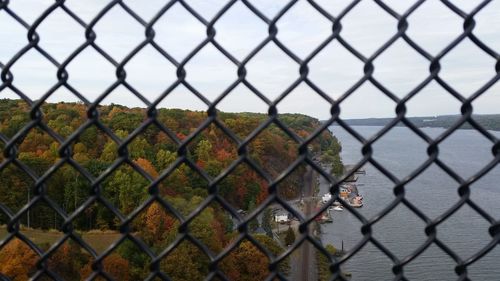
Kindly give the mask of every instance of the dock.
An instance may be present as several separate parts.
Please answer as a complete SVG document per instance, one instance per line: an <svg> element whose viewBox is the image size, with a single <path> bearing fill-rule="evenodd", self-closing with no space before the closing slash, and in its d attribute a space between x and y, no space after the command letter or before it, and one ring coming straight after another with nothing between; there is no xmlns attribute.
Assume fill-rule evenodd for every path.
<svg viewBox="0 0 500 281"><path fill-rule="evenodd" d="M358 176L355 174L352 175L348 177L348 178L343 181L345 182L349 182L347 183L356 182L358 180Z"/></svg>
<svg viewBox="0 0 500 281"><path fill-rule="evenodd" d="M354 169L355 165L351 164L346 164L348 165L344 165L344 170L346 171L350 171ZM366 170L362 167L359 168L359 169L354 172L354 174L366 174Z"/></svg>

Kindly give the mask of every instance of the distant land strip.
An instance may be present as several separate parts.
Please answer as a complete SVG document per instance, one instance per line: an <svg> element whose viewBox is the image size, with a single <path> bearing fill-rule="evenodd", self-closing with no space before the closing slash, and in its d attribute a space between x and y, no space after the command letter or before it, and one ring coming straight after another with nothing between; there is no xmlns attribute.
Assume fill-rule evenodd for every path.
<svg viewBox="0 0 500 281"><path fill-rule="evenodd" d="M458 121L461 115L442 115L438 116L414 117L407 117L407 119L420 128L426 127L439 128L449 128ZM487 130L500 131L500 114L480 114L472 116L473 119ZM343 119L347 124L353 126L385 126L395 118L365 118L363 119ZM467 121L460 129L474 129ZM401 121L397 126L405 126Z"/></svg>

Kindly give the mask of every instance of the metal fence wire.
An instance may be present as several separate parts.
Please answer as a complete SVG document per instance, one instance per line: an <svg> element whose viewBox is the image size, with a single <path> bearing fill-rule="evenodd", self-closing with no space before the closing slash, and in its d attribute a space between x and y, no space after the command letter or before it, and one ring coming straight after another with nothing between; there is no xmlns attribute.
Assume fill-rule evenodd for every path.
<svg viewBox="0 0 500 281"><path fill-rule="evenodd" d="M463 18L463 32L434 57L406 34L409 25L407 20L425 1L417 1L404 13L400 14L380 0L373 1L383 10L397 21L397 32L368 58L342 37L342 20L361 0L351 2L338 16L334 16L313 0L307 0L308 4L331 23L331 34L303 60L278 39L277 23L299 0L290 0L272 19L247 0L230 0L210 19L205 18L185 0L172 0L161 8L149 22L145 20L122 0L110 1L89 23L68 7L64 0L56 0L30 25L9 7L12 1L0 0L0 9L26 29L28 43L7 61L0 62L1 76L0 92L9 88L30 106L30 121L11 138L1 133L0 138L4 145L4 159L0 166L0 171L13 164L26 173L34 181L33 198L16 213L0 201L0 210L8 216L8 235L0 244L0 251L13 239L20 239L38 255L37 271L32 278L36 280L47 276L55 280L62 279L46 265L49 257L69 239L74 240L95 258L90 279L99 277L114 280L103 268L102 261L115 250L123 240L128 239L151 258L150 272L147 280L171 280L160 268L160 261L186 239L206 254L209 259L207 279L229 280L219 268L220 262L244 239L250 240L270 259L268 280L288 280L277 265L307 241L328 258L333 280L346 280L340 266L359 252L364 245L371 242L393 262L394 280L405 280L404 267L433 244L439 247L456 262L455 271L460 280L468 280L467 268L485 255L500 242L500 223L470 199L470 186L496 166L500 160L500 141L472 118L472 103L500 79L500 55L474 35L475 15L492 1L483 1L467 13L449 1L441 1L450 11ZM361 231L363 238L342 257L331 256L309 230L310 225L319 213L326 210L326 205L315 213L305 217L277 195L277 186L297 167L305 164L329 181L331 193L337 194L341 183L365 164L370 164L392 181L395 198L382 211L369 219L348 205L343 206L362 223ZM467 98L440 77L440 60L467 38L496 61L494 77ZM405 96L399 98L374 77L374 61L396 41L402 39L429 62L429 75ZM371 83L396 104L396 118L368 140L339 118L342 102L365 83ZM308 78L309 62L329 44L335 40L364 64L362 77L337 99L333 99ZM461 103L461 118L436 138L431 138L406 118L406 103L432 81L436 82ZM372 157L373 144L400 122L426 142L428 159L408 176L403 179L397 177ZM439 145L466 122L491 142L494 159L470 178L464 178L439 159ZM431 219L405 198L405 186L433 164L437 165L459 184L460 199L447 211L435 219ZM274 100L269 99L246 79L246 66L261 49L273 43L300 67L299 77ZM339 178L333 177L315 162L307 149L308 145L335 122L362 144L362 158L348 174ZM436 237L436 227L452 215L464 205L468 205L489 222L491 239L486 247L465 260ZM331 104L331 117L309 136L302 139L278 119L277 105L302 82ZM241 3L268 27L268 36L242 60L239 60L217 42L215 25L237 2ZM206 38L181 61L177 60L155 42L154 24L175 4L180 4L198 21L206 27ZM406 258L400 259L374 237L372 227L400 204L406 206L425 223L426 241ZM212 102L194 88L186 79L186 63L196 56L203 47L211 44L237 67L237 79ZM127 82L124 66L146 46L153 47L176 68L177 79L155 101L149 101ZM272 203L278 203L299 219L301 236L280 256L274 256L249 233L248 223ZM157 120L156 105L179 85L183 85L208 106L206 119L192 134L181 140L167 127ZM237 136L220 121L216 107L233 89L242 84L268 105L268 118L243 139ZM114 6L119 6L144 28L144 40L121 61L116 61L96 43L97 34L94 28ZM258 134L273 124L277 126L298 144L298 156L292 164L276 178L271 177L248 156L247 146ZM130 159L127 145L150 125L156 126L170 137L178 147L178 158L156 180ZM187 145L199 134L213 124L238 145L238 158L217 177L211 177L188 158ZM246 163L268 182L269 197L249 215L243 218L219 193L218 184L242 163ZM101 122L97 108L102 100L118 86L124 86L147 105L147 119L123 140ZM66 66L88 48L92 48L116 68L116 81L94 101L90 101L68 82L69 75ZM131 233L130 222L153 201L157 201L176 216L180 223L178 239L159 254L154 253L147 245ZM182 164L186 164L207 181L208 196L189 216L183 216L168 202L159 195L158 184ZM101 195L101 182L124 162L149 181L149 198L128 215L124 215ZM189 223L213 202L217 202L237 219L239 236L219 254L215 254L189 232ZM121 237L100 255L74 232L71 222L95 202L100 202L119 219ZM89 126L96 126L118 144L118 159L97 178L72 158L71 144ZM85 41L63 61L58 61L39 45L40 39L37 29L55 11L63 12L85 29ZM65 88L82 100L87 109L87 120L68 137L64 138L45 124L41 106L58 88ZM12 68L26 53L34 50L57 68L57 82L39 100L33 101L14 84L16 80ZM92 193L83 204L72 213L67 213L47 196L46 182L57 169L66 164L70 165L91 183ZM20 219L38 202L45 202L61 216L63 237L44 251L20 231ZM19 153L17 145L34 128L41 129L60 143L59 160L42 174L38 174L17 158Z"/></svg>

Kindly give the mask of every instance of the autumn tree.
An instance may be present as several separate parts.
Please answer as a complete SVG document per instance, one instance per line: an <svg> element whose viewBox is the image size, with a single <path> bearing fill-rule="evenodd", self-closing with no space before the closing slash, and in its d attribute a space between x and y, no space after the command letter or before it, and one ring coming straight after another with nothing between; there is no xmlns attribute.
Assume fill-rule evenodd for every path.
<svg viewBox="0 0 500 281"><path fill-rule="evenodd" d="M130 273L129 262L125 259L119 255L114 253L105 258L103 261L103 270L110 276L115 280L126 281L130 281ZM92 260L84 266L80 271L80 276L81 280L84 280L93 273L92 266L93 261ZM104 281L106 279L99 277L93 280Z"/></svg>
<svg viewBox="0 0 500 281"><path fill-rule="evenodd" d="M227 276L232 280L252 281L255 280L265 280L269 273L267 265L269 261L267 257L248 241L244 241L226 258L222 264L223 269Z"/></svg>
<svg viewBox="0 0 500 281"><path fill-rule="evenodd" d="M0 252L0 273L6 276L14 281L21 281L28 280L31 274L33 274L35 270L35 264L38 258L35 252L19 239L13 238Z"/></svg>
<svg viewBox="0 0 500 281"><path fill-rule="evenodd" d="M171 215L167 214L166 210L159 204L159 203L155 202L148 207L144 216L143 215L144 227L139 230L143 239L150 245L158 245L156 246L164 245L167 239L169 234L173 229L177 222Z"/></svg>
<svg viewBox="0 0 500 281"><path fill-rule="evenodd" d="M180 244L165 258L161 261L161 268L171 279L176 281L199 280L204 280L208 272L209 259L204 253L190 242L185 241Z"/></svg>
<svg viewBox="0 0 500 281"><path fill-rule="evenodd" d="M151 177L156 178L158 177L158 172L150 161L144 158L139 158L135 160L134 159L134 163L138 165L138 166L150 175Z"/></svg>
<svg viewBox="0 0 500 281"><path fill-rule="evenodd" d="M79 269L85 266L88 262L90 256L83 253L77 243L76 243L71 240L65 243L49 258L49 268L58 274L62 278L65 280L77 280L80 278Z"/></svg>

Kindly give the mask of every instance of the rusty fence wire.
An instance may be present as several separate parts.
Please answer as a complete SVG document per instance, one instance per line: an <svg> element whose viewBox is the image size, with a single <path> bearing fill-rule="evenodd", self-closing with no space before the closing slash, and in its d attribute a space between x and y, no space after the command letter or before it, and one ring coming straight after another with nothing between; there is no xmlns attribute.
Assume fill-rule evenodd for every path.
<svg viewBox="0 0 500 281"><path fill-rule="evenodd" d="M335 17L313 0L306 2L331 24L331 34L303 59L296 54L279 39L277 23L299 0L291 0L271 19L248 0L229 1L211 18L205 18L185 0L169 0L148 22L123 1L117 0L108 2L93 19L87 22L69 8L63 0L54 1L31 25L9 7L14 1L0 0L0 10L25 28L28 43L7 61L0 61L1 79L0 92L9 89L30 105L30 121L11 138L1 134L0 138L4 145L4 160L0 165L0 171L13 164L23 171L34 181L34 197L16 213L0 202L0 210L8 216L8 235L0 244L0 250L14 238L22 240L39 256L35 280L46 275L57 281L61 278L47 267L47 259L68 239L74 240L95 258L91 279L99 276L112 280L100 264L125 239L131 240L152 259L148 281L157 278L169 280L168 276L160 270L159 261L185 240L191 241L210 258L208 279L228 280L218 265L244 238L260 245L249 233L247 224L272 203L279 203L300 220L300 238L280 256L274 256L263 247L259 247L271 260L269 267L271 273L268 279L288 280L278 269L278 264L307 240L319 251L328 257L333 280L346 280L340 267L368 243L375 245L392 261L395 280L406 280L403 268L434 243L456 262L455 271L460 280L468 280L467 267L485 255L500 242L500 223L470 199L470 186L496 166L500 160L500 141L472 118L473 102L500 79L500 55L474 35L475 22L474 16L492 1L483 1L469 12L463 11L451 1L441 1L450 11L463 19L463 31L436 55L431 55L407 34L409 24L407 20L425 1L416 1L402 15L380 0L374 1L380 8L397 21L397 32L368 58L342 37L342 19L362 1L353 1ZM362 223L363 239L341 258L330 255L308 230L316 215L327 209L327 204L311 216L305 217L277 195L277 186L295 169L304 163L328 180L333 194L337 194L340 184L364 164L370 164L392 181L395 198L382 211L371 218L367 218L348 205L343 206ZM461 96L460 91L440 78L440 60L467 38L496 62L494 77L468 97ZM397 40L403 40L428 61L429 75L401 99L374 77L374 61ZM434 80L461 104L461 118L436 138L431 138L406 118L406 103ZM337 99L333 99L308 78L310 61L334 40L364 64L362 77ZM366 83L370 83L397 104L395 108L396 117L380 131L369 139L363 137L339 117L343 101ZM400 122L428 144L428 160L402 180L397 177L372 157L372 145ZM468 123L478 132L491 141L494 159L473 176L466 179L439 159L439 145L464 123ZM460 200L438 218L432 220L405 198L405 186L433 164L437 165L459 184ZM362 143L362 160L346 175L340 178L333 177L314 162L306 147L334 122ZM484 249L464 260L436 237L436 227L464 205L468 205L489 222L491 241ZM268 98L248 81L246 66L259 51L273 43L299 66L299 77L274 100ZM278 118L277 105L302 82L330 103L331 117L309 136L303 138L294 133ZM401 204L405 205L425 223L426 241L408 257L399 259L373 236L372 226ZM267 37L241 61L236 58L217 41L214 25L238 2L242 3L251 13L268 27ZM175 4L180 4L206 28L206 37L180 62L156 43L154 24ZM186 65L204 46L212 44L219 52L233 63L237 70L237 79L212 102L186 80ZM125 65L146 46L152 47L176 68L177 79L155 100L148 100L127 81ZM205 103L208 107L205 121L190 135L181 140L167 127L157 120L157 105L179 85L183 86ZM268 118L245 138L239 138L218 119L217 105L234 89L242 84L268 106ZM247 146L258 134L273 124L277 126L299 145L298 158L277 178L271 177L248 156ZM248 216L244 218L218 193L218 184L241 163L246 163L268 182L270 196ZM188 158L187 147L196 136L213 123L238 145L238 158L217 177L211 177ZM127 145L150 125L156 126L178 145L178 158L155 180L129 158ZM117 61L95 42L98 35L94 28L114 6L119 6L144 28L144 38L123 60ZM130 232L129 224L153 201L158 201L180 221L179 238L160 254L156 254ZM97 107L119 85L126 88L147 105L147 119L123 140L101 122ZM95 100L89 100L69 83L67 65L88 48L94 50L115 67L116 81ZM215 201L238 219L239 236L219 254L214 254L188 231L188 225L206 207ZM186 164L208 182L207 188L209 195L190 216L183 216L168 202L159 195L158 184L182 164ZM150 182L148 199L129 215L124 215L101 195L101 182L124 162ZM121 238L100 255L73 231L72 221L94 202L100 202L119 219ZM117 143L119 158L104 172L96 178L72 158L71 144L89 126L96 126ZM85 29L85 41L63 61L59 61L39 45L40 39L37 29L45 19L56 11L63 12ZM65 88L82 100L87 109L87 118L82 126L65 139L44 123L41 105L59 88ZM45 183L58 168L68 163L92 184L92 194L74 213L67 213L46 195ZM57 68L57 82L39 99L35 101L17 87L13 67L28 51L35 51ZM38 202L45 202L65 220L62 226L63 237L46 251L41 250L34 242L20 232L20 219ZM59 154L60 160L42 174L38 174L18 159L17 143L35 128L43 130L60 144ZM342 200L336 195L331 200Z"/></svg>

